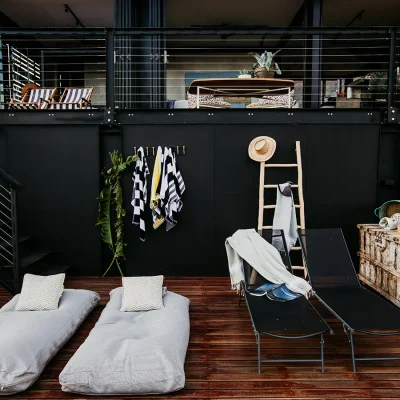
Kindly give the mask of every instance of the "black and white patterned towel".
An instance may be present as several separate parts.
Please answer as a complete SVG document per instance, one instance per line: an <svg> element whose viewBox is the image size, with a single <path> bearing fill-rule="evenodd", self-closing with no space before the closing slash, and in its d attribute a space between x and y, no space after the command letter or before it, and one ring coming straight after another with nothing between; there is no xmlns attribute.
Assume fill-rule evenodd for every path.
<svg viewBox="0 0 400 400"><path fill-rule="evenodd" d="M160 193L160 197L162 200L162 204L166 221L166 230L168 231L176 225L177 221L176 217L177 213L181 211L183 204L181 197L185 190L185 185L181 174L176 163L176 157L171 148L164 148L162 180Z"/></svg>
<svg viewBox="0 0 400 400"><path fill-rule="evenodd" d="M133 216L132 223L140 226L140 239L145 242L146 236L145 224L144 217L144 207L147 202L147 177L150 173L144 153L143 147L140 147L137 152L138 159L137 159L132 179L133 181L133 187L132 198L131 203L133 207Z"/></svg>

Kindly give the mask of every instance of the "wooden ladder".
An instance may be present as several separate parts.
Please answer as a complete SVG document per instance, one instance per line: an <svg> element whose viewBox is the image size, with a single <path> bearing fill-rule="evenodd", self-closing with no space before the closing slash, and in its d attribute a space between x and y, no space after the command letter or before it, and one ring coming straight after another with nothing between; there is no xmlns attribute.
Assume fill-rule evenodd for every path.
<svg viewBox="0 0 400 400"><path fill-rule="evenodd" d="M297 168L298 174L298 183L290 186L297 189L298 189L299 204L295 204L295 208L299 209L300 219L300 224L297 228L305 229L305 214L304 207L303 186L302 165L300 141L296 141L296 164L274 164L263 162L260 163L260 174L259 197L258 229L258 232L261 236L263 229L272 229L272 225L264 225L264 211L267 209L275 209L277 205L264 205L264 189L276 189L278 184L265 184L265 170L268 168ZM292 270L299 270L303 271L304 277L307 278L307 272L303 262L303 266L292 266ZM292 247L291 251L301 251L301 246Z"/></svg>

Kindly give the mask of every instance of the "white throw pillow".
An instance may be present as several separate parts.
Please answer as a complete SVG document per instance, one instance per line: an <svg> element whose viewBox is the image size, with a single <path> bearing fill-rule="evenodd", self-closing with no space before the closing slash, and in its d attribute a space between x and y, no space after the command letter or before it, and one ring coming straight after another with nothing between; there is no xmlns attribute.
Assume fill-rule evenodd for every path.
<svg viewBox="0 0 400 400"><path fill-rule="evenodd" d="M163 308L163 275L158 276L144 277L122 277L122 284L123 288L122 295L122 301L120 311L144 311L155 310Z"/></svg>
<svg viewBox="0 0 400 400"><path fill-rule="evenodd" d="M14 310L17 311L41 311L54 310L58 309L59 302L64 288L63 286L65 278L65 273L47 276L43 276L30 274L25 274L24 276L22 288L19 298Z"/></svg>

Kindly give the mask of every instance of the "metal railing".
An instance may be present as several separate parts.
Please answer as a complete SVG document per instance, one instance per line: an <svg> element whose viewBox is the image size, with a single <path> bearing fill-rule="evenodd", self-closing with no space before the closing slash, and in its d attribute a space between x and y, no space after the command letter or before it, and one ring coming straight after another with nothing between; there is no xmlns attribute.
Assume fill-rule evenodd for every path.
<svg viewBox="0 0 400 400"><path fill-rule="evenodd" d="M0 169L0 284L2 285L13 294L18 293L20 289L20 269L19 246L17 211L17 195L22 185L9 175Z"/></svg>
<svg viewBox="0 0 400 400"><path fill-rule="evenodd" d="M398 104L397 85L397 68L399 50L397 27L371 27L367 28L296 28L232 29L194 28L190 29L150 28L105 30L101 29L12 29L0 31L2 47L10 46L32 62L40 72L39 87L57 89L52 101L59 103L65 101L65 91L69 88L93 88L89 104L75 99L76 105L68 109L88 108L153 109L176 107L190 108L189 87L195 79L210 79L237 78L240 70L247 70L254 77L254 58L248 54L254 52L261 54L266 50L273 52L279 51L275 58L283 74L275 73L275 79L294 81L292 107L307 108L389 108ZM0 84L4 89L2 107L7 110L10 99L15 97L15 87L9 87L9 70L12 62L3 51L3 56L0 60ZM235 95L222 100L230 104L229 108L243 108L261 101L263 96L241 96ZM232 94L239 81L232 81ZM218 89L216 82L213 89Z"/></svg>

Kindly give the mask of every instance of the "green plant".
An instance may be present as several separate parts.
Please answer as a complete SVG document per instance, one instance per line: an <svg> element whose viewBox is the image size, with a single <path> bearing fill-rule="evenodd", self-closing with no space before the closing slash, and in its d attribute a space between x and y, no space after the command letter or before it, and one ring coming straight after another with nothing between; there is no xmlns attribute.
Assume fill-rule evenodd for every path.
<svg viewBox="0 0 400 400"><path fill-rule="evenodd" d="M265 68L269 71L272 67L275 68L275 72L279 75L281 75L281 71L278 65L274 60L275 55L281 51L282 50L279 50L274 53L266 51L260 55L260 54L253 52L247 54L253 56L256 60L256 62L253 66L253 70L259 68Z"/></svg>
<svg viewBox="0 0 400 400"><path fill-rule="evenodd" d="M136 161L137 156L128 156L125 161L118 151L114 151L110 156L112 166L109 169L105 169L102 173L105 185L98 198L98 214L96 223L101 229L101 237L103 242L107 244L113 254L112 260L103 275L104 277L115 262L122 277L123 273L119 261L125 258L124 253L124 248L126 245L123 240L123 218L126 214L123 204L122 179L122 174L127 168L131 164ZM115 229L114 234L112 228L111 215L113 206L115 213L115 221L113 225Z"/></svg>
<svg viewBox="0 0 400 400"><path fill-rule="evenodd" d="M246 69L242 69L244 70L240 70L239 73L240 75L244 75L251 74L251 71Z"/></svg>
<svg viewBox="0 0 400 400"><path fill-rule="evenodd" d="M367 75L368 79L369 77L368 90L374 93L379 92L377 93L387 92L388 80L388 74L385 72L374 72Z"/></svg>

